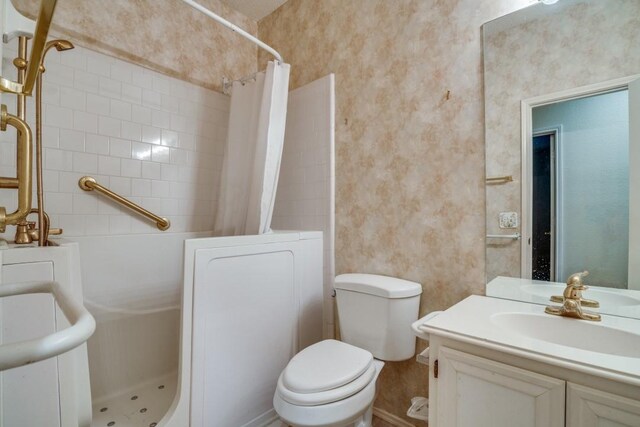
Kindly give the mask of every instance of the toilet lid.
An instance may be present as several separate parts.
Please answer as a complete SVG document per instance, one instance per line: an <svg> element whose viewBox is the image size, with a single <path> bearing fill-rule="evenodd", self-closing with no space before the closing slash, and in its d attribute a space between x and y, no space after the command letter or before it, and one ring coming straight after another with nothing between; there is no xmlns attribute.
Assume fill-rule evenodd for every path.
<svg viewBox="0 0 640 427"><path fill-rule="evenodd" d="M370 352L336 340L324 340L305 349L293 357L282 374L282 385L287 389L295 393L317 393L338 388L353 381L363 375L372 365L373 357Z"/></svg>

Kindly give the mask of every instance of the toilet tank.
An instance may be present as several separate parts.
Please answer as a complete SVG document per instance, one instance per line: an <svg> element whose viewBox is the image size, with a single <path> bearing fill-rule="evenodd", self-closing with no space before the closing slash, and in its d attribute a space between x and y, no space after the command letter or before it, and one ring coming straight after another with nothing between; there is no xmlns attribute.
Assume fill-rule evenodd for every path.
<svg viewBox="0 0 640 427"><path fill-rule="evenodd" d="M412 332L411 325L418 318L420 297L422 290L420 283L385 276L366 274L344 274L336 277L335 286L341 338L345 342L370 351L376 359L388 361L399 361L411 358L415 355L415 336Z"/></svg>

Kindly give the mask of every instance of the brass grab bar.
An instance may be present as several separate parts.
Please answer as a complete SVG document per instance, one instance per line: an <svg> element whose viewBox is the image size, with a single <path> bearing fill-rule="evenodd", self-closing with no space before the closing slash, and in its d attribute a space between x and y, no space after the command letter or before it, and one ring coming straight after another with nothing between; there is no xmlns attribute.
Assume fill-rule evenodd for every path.
<svg viewBox="0 0 640 427"><path fill-rule="evenodd" d="M90 191L94 190L108 197L118 203L155 222L158 229L164 231L170 228L170 221L166 218L158 216L125 198L117 194L96 182L95 178L88 176L83 176L78 183L80 188L86 191Z"/></svg>

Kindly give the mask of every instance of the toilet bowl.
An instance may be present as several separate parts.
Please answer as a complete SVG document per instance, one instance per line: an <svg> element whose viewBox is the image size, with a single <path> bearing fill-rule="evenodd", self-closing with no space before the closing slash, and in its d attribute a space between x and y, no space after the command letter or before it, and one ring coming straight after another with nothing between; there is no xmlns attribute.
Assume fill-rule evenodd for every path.
<svg viewBox="0 0 640 427"><path fill-rule="evenodd" d="M329 339L310 346L295 355L280 375L273 401L275 410L283 421L292 426L299 427L333 426L338 427L370 427L376 390L376 380L384 364L383 360L394 361L410 359L415 353L415 339L409 325L418 318L419 299L422 289L420 284L390 277L364 274L346 274L336 277L335 285L340 328L344 342Z"/></svg>

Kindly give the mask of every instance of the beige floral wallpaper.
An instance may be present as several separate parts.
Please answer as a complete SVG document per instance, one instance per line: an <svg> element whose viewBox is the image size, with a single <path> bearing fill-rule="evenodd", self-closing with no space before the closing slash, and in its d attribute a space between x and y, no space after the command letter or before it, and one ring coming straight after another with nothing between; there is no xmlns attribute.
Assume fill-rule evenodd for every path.
<svg viewBox="0 0 640 427"><path fill-rule="evenodd" d="M279 50L291 67L292 88L298 87L332 72L336 74L336 273L359 272L386 274L423 283L421 313L444 309L472 294L483 294L485 282L485 167L481 24L529 4L529 0L321 0L290 0L258 24L259 37ZM411 397L427 395L427 369L413 360L400 363L387 363L379 380L380 390L375 406L415 425L420 423L405 416ZM260 63L263 67L267 56L260 53Z"/></svg>
<svg viewBox="0 0 640 427"><path fill-rule="evenodd" d="M521 154L520 101L532 97L640 73L640 0L574 0L557 4L548 14L523 20L522 16L532 16L532 10L519 11L507 21L502 20L487 25L484 56L485 60L485 75L487 162L487 176L513 175L515 181L507 184L487 186L487 233L506 234L498 226L498 212L503 211L515 211L521 214ZM487 245L487 277L489 281L497 275L520 277L520 242L496 241ZM517 17L522 23L505 28L505 22L514 22ZM534 7L545 11L543 4Z"/></svg>
<svg viewBox="0 0 640 427"><path fill-rule="evenodd" d="M221 91L223 76L230 78L240 78L256 71L256 46L178 0L59 0L54 17L52 30L58 35L68 38L75 43L109 55L136 63L157 71L216 90ZM227 6L221 0L199 0L201 4L253 34L257 33L257 23ZM32 18L37 15L40 0L11 0L19 11Z"/></svg>

